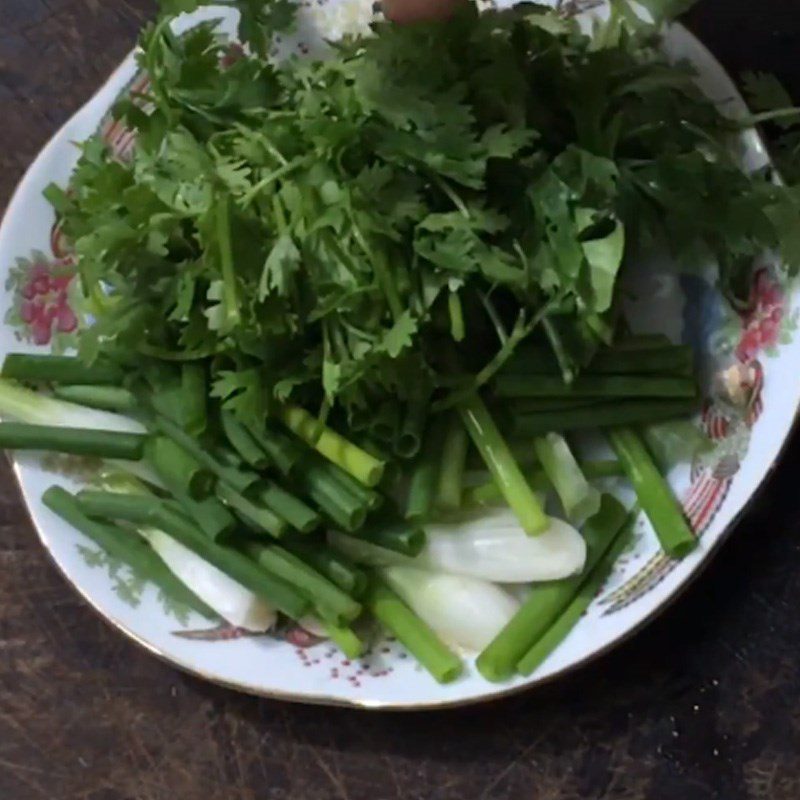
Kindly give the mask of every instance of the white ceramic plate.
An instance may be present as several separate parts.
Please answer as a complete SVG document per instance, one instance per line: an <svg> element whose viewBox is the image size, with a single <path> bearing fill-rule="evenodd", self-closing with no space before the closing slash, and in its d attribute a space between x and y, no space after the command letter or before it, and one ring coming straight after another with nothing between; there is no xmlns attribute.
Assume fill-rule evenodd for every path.
<svg viewBox="0 0 800 800"><path fill-rule="evenodd" d="M796 333L796 288L786 284L775 264L766 257L754 276L751 307L743 316L732 313L707 278L678 274L666 263L654 262L639 288L648 298L645 315L633 304L630 312L643 331L657 329L700 350L711 389L701 423L714 441L714 450L696 463L674 472L671 479L702 542L697 550L680 564L664 557L648 524L641 519L634 548L622 558L604 591L563 645L531 677L500 685L488 684L472 666L457 683L440 687L392 641L377 643L368 657L351 664L326 642L315 643L296 629L283 637L247 637L226 627L210 628L201 618L177 619L149 587L140 587L124 569L116 570L93 546L41 504L41 493L55 481L73 489L82 479L76 464L29 456L16 460L15 468L37 532L56 564L91 606L116 627L160 657L193 674L249 693L297 701L397 709L441 707L489 699L552 679L605 652L654 617L705 564L771 470L790 431L800 399L800 337ZM69 264L42 189L52 181L65 185L78 155L73 144L101 128L110 145L119 151L133 146L132 136L110 122L106 114L119 94L141 80L130 56L86 106L78 112L44 149L19 186L0 229L0 268L8 281L0 300L6 323L0 330L0 352L68 347L75 319L70 307ZM704 90L736 115L744 106L732 82L705 48L682 27L674 27L665 42L671 56L690 60L699 72ZM320 32L332 38L369 20L368 0L332 0L307 7L301 37L304 50L320 47ZM767 155L756 134L743 136L744 161L751 167L764 166ZM717 391L713 377L726 369L736 388L733 394ZM188 18L187 25L205 17L224 15L231 25L230 12L217 10Z"/></svg>

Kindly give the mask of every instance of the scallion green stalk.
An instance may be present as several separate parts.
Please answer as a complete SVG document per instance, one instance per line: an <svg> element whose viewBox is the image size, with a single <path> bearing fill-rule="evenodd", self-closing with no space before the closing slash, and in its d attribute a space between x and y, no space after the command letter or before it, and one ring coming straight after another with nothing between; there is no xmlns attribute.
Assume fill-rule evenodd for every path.
<svg viewBox="0 0 800 800"><path fill-rule="evenodd" d="M6 355L2 368L2 377L18 381L45 382L79 385L121 385L124 376L122 371L117 365L106 362L98 362L87 364L77 357L34 354L13 353Z"/></svg>
<svg viewBox="0 0 800 800"><path fill-rule="evenodd" d="M93 429L71 428L11 422L0 422L0 449L15 450L39 450L107 459L115 459L137 461L143 457L146 439L145 435Z"/></svg>
<svg viewBox="0 0 800 800"><path fill-rule="evenodd" d="M618 559L629 545L631 526L625 526L612 545L605 553L583 583L575 596L549 628L531 647L517 664L517 672L524 676L530 675L564 640L583 616L610 575Z"/></svg>
<svg viewBox="0 0 800 800"><path fill-rule="evenodd" d="M690 553L697 545L697 541L671 488L656 466L639 434L631 428L615 428L608 431L608 439L636 492L640 504L652 525L664 551L672 558L682 558Z"/></svg>
<svg viewBox="0 0 800 800"><path fill-rule="evenodd" d="M382 625L390 631L429 672L440 683L450 683L459 677L463 669L462 661L439 640L435 633L415 614L403 602L395 593L376 578L370 587L367 601L369 609Z"/></svg>
<svg viewBox="0 0 800 800"><path fill-rule="evenodd" d="M517 663L542 635L577 594L581 585L608 548L626 521L627 512L623 505L610 495L604 495L599 512L587 522L582 531L587 547L586 566L581 574L555 582L537 584L516 614L480 655L476 663L479 670L484 677L492 681L504 681L514 674Z"/></svg>
<svg viewBox="0 0 800 800"><path fill-rule="evenodd" d="M551 433L537 438L534 442L535 451L544 471L557 494L568 519L576 523L580 523L595 514L600 508L600 492L590 485L564 437L555 433Z"/></svg>
<svg viewBox="0 0 800 800"><path fill-rule="evenodd" d="M281 420L292 432L327 459L343 469L366 486L372 487L377 485L382 479L385 467L384 463L375 458L322 423L305 410L294 406L287 406L280 409L278 413Z"/></svg>
<svg viewBox="0 0 800 800"><path fill-rule="evenodd" d="M527 483L484 403L479 396L475 395L459 405L459 410L467 430L503 494L526 533L534 535L547 529L549 521L533 491Z"/></svg>

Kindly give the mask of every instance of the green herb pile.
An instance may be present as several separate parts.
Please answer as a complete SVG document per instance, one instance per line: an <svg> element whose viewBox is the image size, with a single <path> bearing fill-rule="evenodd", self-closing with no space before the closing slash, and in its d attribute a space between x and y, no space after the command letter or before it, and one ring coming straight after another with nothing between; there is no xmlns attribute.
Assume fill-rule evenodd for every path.
<svg viewBox="0 0 800 800"><path fill-rule="evenodd" d="M665 61L656 24L644 23L624 0L612 2L611 18L586 35L577 21L533 4L480 14L470 6L449 23L400 27L378 22L372 35L333 43L326 61L271 60L269 42L295 24L292 3L238 0L244 49L234 47L208 22L176 36L171 15L203 3L173 0L141 39L140 64L150 78L146 90L119 103L114 114L137 134L131 159L118 160L98 135L86 142L69 186L47 190L77 259L81 288L94 321L80 333L80 361L12 357L3 370L8 379L47 383L61 399L139 416L146 429L91 437L86 430L7 427L0 438L7 447L46 447L144 463L157 474L147 495L92 491L75 499L53 489L47 503L98 541L116 540L102 525L120 522L161 529L293 618L314 613L347 650L358 650L348 626L361 614L362 572L324 544L315 531L330 527L364 543L373 567L377 550L413 558L426 551L424 523L505 501L532 537L551 526L534 489L553 489L571 522L585 521L586 567L544 603L536 593L484 653L478 665L493 680L532 670L575 622L626 540L625 514L591 484L591 478L626 473L667 552L680 557L694 546L693 534L648 452L641 426L690 416L701 400L691 350L656 337L635 337L621 314L621 277L655 249L688 266L717 262L721 290L733 304L748 297L753 259L767 251L777 251L788 270L800 266L800 194L765 171L749 175L740 162L742 121L729 120L698 90L690 67ZM372 582L365 603L443 681L458 674L451 657L385 585ZM580 464L563 435L585 428L605 428L619 463ZM464 483L473 447L487 473L480 485ZM749 85L764 106L778 91L756 76ZM760 116L791 128L798 116L789 109ZM27 419L17 394L0 410ZM252 543L258 536L283 539L287 547Z"/></svg>

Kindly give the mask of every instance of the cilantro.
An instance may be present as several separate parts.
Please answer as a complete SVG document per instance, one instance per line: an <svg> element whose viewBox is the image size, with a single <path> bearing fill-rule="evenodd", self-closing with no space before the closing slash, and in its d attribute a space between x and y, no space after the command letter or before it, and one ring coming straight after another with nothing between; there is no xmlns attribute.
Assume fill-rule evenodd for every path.
<svg viewBox="0 0 800 800"><path fill-rule="evenodd" d="M136 149L126 161L114 157L97 136L85 142L68 190L47 191L77 252L82 291L91 302L96 324L81 333L80 350L88 359L111 350L139 370L146 359L205 362L213 397L247 423L260 424L273 399L302 403L350 419L388 404L396 419L449 386L489 384L518 344L540 327L570 375L607 339L619 308L617 286L620 272L637 267L630 254L659 243L689 265L703 252L718 259L722 288L740 292L753 260L766 250L779 250L790 268L800 268L800 200L797 189L745 171L731 140L733 125L695 86L691 67L670 64L658 48L658 27L642 21L626 0L615 1L611 18L588 37L575 22L534 4L480 14L470 7L449 23L402 27L378 23L372 36L337 42L326 62L291 60L276 66L267 56L273 37L295 25L295 5L287 0L231 0L241 14L239 35L247 47L236 53L210 22L177 36L171 29L172 16L205 4L196 0L162 0L162 17L142 34L140 62L150 81L144 94L120 102L115 113L137 133ZM744 83L756 111L779 123L786 133L776 150L789 180L799 178L800 126L787 93L769 76L751 74ZM647 0L644 4L658 22L689 8L690 0ZM471 376L451 376L452 363L466 364Z"/></svg>

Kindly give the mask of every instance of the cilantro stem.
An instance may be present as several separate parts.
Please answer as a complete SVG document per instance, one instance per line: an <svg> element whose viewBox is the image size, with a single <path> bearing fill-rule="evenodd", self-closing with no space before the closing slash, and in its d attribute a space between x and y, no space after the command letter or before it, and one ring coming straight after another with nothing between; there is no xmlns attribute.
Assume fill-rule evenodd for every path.
<svg viewBox="0 0 800 800"><path fill-rule="evenodd" d="M256 197L273 183L285 177L290 174L295 170L311 163L312 156L302 156L294 159L269 173L257 183L252 186L239 200L242 207L246 208L254 201Z"/></svg>
<svg viewBox="0 0 800 800"><path fill-rule="evenodd" d="M225 316L225 322L222 327L223 332L229 332L236 328L240 321L238 294L232 247L229 200L226 196L218 198L216 205L216 230L223 284L223 297Z"/></svg>
<svg viewBox="0 0 800 800"><path fill-rule="evenodd" d="M462 304L460 297L458 292L450 291L448 297L448 307L450 319L451 331L451 335L454 341L459 342L463 341L466 335Z"/></svg>

